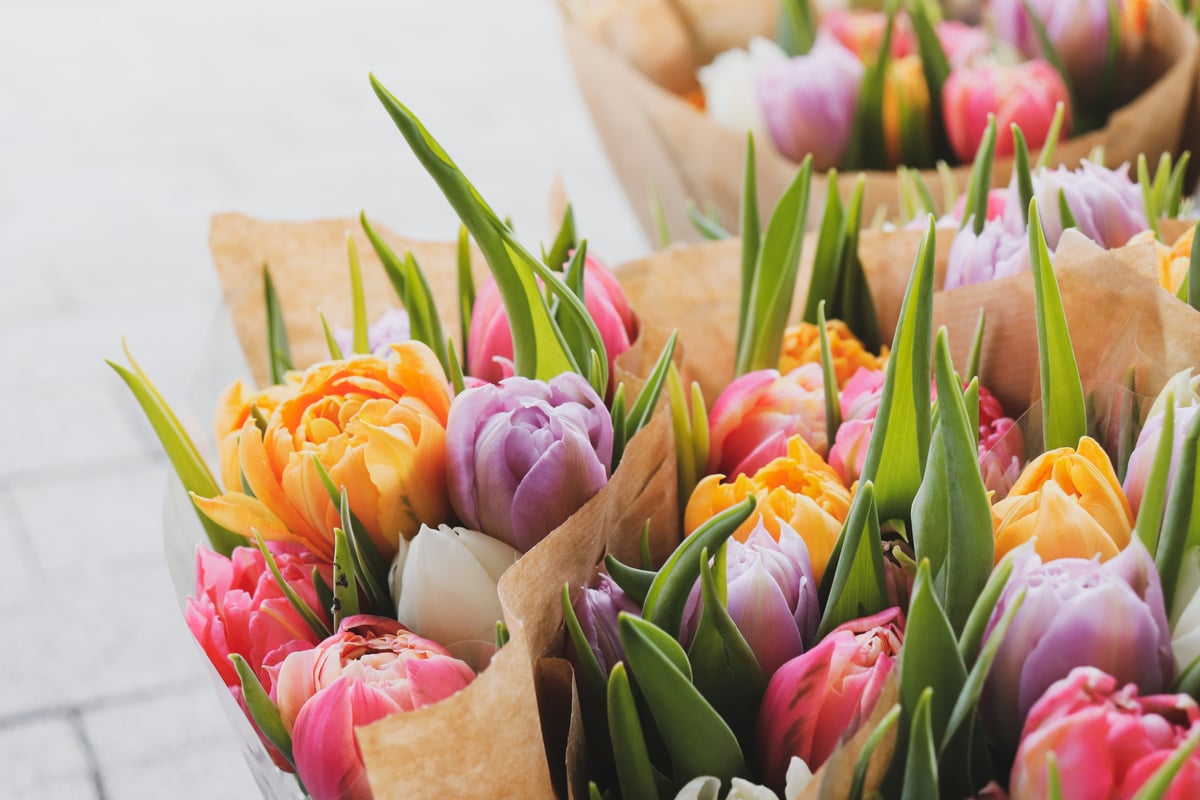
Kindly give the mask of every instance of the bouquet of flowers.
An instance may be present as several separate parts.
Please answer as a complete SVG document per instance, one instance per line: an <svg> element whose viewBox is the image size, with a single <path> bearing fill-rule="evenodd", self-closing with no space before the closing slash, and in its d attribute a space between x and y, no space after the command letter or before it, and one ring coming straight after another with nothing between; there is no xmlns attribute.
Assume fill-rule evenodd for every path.
<svg viewBox="0 0 1200 800"><path fill-rule="evenodd" d="M747 129L772 147L761 152L758 167L764 201L778 199L798 162L811 153L826 180L835 180L840 167L843 195L852 187L847 171L870 170L864 197L867 220L886 206L896 213L898 181L888 168L922 169L933 194L965 185L966 171L951 166L969 159L981 140L989 112L1001 119L996 182L1006 183L1012 171L1010 121L1022 125L1033 149L1069 133L1057 152L1061 163L1074 164L1100 146L1109 165L1179 152L1197 82L1196 34L1166 3L1029 3L994 0L986 5L991 29L945 17L936 2L885 3L887 11L862 12L801 0L739 4L628 0L602 3L564 3L567 41L581 89L614 165L647 232L653 234L659 216L685 236L689 202L711 211L728 225L737 217L739 156ZM1068 107L1059 127L1050 124L1058 101Z"/></svg>

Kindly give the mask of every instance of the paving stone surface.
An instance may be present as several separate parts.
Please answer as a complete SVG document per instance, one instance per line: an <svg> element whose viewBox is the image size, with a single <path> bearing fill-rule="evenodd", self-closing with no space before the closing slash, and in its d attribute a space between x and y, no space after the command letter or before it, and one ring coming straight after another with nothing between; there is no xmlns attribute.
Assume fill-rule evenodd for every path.
<svg viewBox="0 0 1200 800"><path fill-rule="evenodd" d="M562 174L594 251L617 263L647 249L596 139L564 55L554 0L323 3L312 0L212 0L196 4L177 0L6 0L0 4L0 336L6 347L0 377L0 542L5 567L0 611L0 799L252 798L259 796L206 664L184 625L164 555L162 511L168 468L147 424L103 358L120 359L122 336L193 430L204 433L215 387L244 369L223 328L218 289L206 246L210 214L232 210L275 219L346 217L363 210L413 238L448 239L458 230L454 215L404 145L366 83L372 70L422 118L495 207L510 215L530 245L547 236L545 200L554 175ZM189 544L176 545L186 572Z"/></svg>

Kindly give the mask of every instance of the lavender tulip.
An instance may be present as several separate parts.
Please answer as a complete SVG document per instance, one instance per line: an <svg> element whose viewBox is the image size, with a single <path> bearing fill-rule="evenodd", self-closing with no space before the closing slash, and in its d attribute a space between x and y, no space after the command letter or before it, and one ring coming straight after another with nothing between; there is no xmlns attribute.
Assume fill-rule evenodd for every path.
<svg viewBox="0 0 1200 800"><path fill-rule="evenodd" d="M1123 682L1135 683L1144 694L1157 694L1169 688L1174 669L1170 635L1159 578L1150 554L1136 538L1121 554L1103 564L1097 559L1062 558L1043 563L1030 545L1013 553L1014 571L991 617L984 641L1021 590L1027 592L999 649L985 685L980 707L986 727L993 739L1005 748L1015 748L1028 710L1054 682L1066 677L1075 666L1095 666Z"/></svg>
<svg viewBox="0 0 1200 800"><path fill-rule="evenodd" d="M1139 511L1149 476L1161 438L1165 414L1159 412L1148 419L1140 434L1129 461L1123 488L1135 516ZM1200 412L1200 405L1176 408L1175 415L1171 459L1166 486L1171 487L1177 469L1184 440L1196 414Z"/></svg>
<svg viewBox="0 0 1200 800"><path fill-rule="evenodd" d="M781 522L779 540L775 540L762 524L761 519L743 543L733 539L728 541L726 556L727 606L730 615L752 650L765 674L770 676L783 664L802 653L813 643L820 616L816 582L813 575L808 549L802 537L786 523ZM685 609L681 640L689 645L698 625L702 610L698 582Z"/></svg>
<svg viewBox="0 0 1200 800"><path fill-rule="evenodd" d="M618 615L623 612L640 616L641 609L607 574L601 573L594 581L595 587L587 587L571 602L582 631L605 675L609 674L613 666L624 659L624 651L618 635ZM571 654L572 662L577 661L572 650Z"/></svg>
<svg viewBox="0 0 1200 800"><path fill-rule="evenodd" d="M812 50L806 55L767 64L757 76L757 89L767 127L776 146L782 154L795 161L800 161L812 153L814 169L827 169L838 165L843 156L853 123L863 71L863 64L852 52L831 37L819 36Z"/></svg>
<svg viewBox="0 0 1200 800"><path fill-rule="evenodd" d="M1014 231L1006 220L997 218L987 221L981 233L977 236L970 225L964 228L955 236L949 254L944 289L949 290L1025 272L1031 269L1027 236L1024 230Z"/></svg>
<svg viewBox="0 0 1200 800"><path fill-rule="evenodd" d="M585 379L575 373L564 373L547 382L515 377L464 391L451 406L446 431L447 475L452 507L466 525L503 541L522 551L527 551L581 507L606 484L610 470L613 441L612 422L606 407Z"/></svg>
<svg viewBox="0 0 1200 800"><path fill-rule="evenodd" d="M1059 207L1059 194L1062 190L1080 232L1101 246L1109 249L1123 246L1136 234L1147 228L1142 191L1129 177L1127 164L1112 170L1084 159L1076 170L1071 170L1061 166L1054 170L1042 170L1034 176L1033 183L1048 245L1052 250L1056 248L1063 230ZM1020 195L1015 183L1010 187L1009 208L1005 213L1005 219L1020 220Z"/></svg>

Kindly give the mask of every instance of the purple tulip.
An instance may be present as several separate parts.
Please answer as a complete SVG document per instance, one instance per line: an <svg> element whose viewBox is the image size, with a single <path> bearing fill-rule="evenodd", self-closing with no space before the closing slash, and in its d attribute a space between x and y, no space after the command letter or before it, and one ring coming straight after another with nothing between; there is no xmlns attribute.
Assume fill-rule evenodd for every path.
<svg viewBox="0 0 1200 800"><path fill-rule="evenodd" d="M618 635L618 617L621 611L640 616L642 610L606 573L600 573L594 581L595 587L587 587L571 602L583 633L600 665L605 675L609 674L613 666L624 659L624 651ZM572 647L569 651L573 663L578 664Z"/></svg>
<svg viewBox="0 0 1200 800"><path fill-rule="evenodd" d="M813 643L820 616L819 602L808 550L803 538L786 523L781 521L779 541L761 524L761 519L743 543L735 539L728 540L726 556L727 610L768 677L783 664L802 653ZM698 582L685 609L680 641L689 646L699 624L702 608Z"/></svg>
<svg viewBox="0 0 1200 800"><path fill-rule="evenodd" d="M853 123L863 71L863 64L856 55L830 36L819 36L809 54L765 65L757 78L757 89L765 120L775 146L783 154L797 163L812 153L814 169L821 170L837 166L843 157Z"/></svg>
<svg viewBox="0 0 1200 800"><path fill-rule="evenodd" d="M546 382L517 377L467 390L456 397L451 407L446 430L447 474L451 503L458 516L469 527L499 539L524 552L531 548L596 494L607 482L612 458L613 430L608 410L587 381L576 373L564 373Z"/></svg>
<svg viewBox="0 0 1200 800"><path fill-rule="evenodd" d="M987 221L981 233L977 236L970 225L960 230L954 239L949 254L944 289L950 290L964 286L980 283L1029 271L1031 266L1027 236L1023 229L1017 230L1005 219L998 218Z"/></svg>
<svg viewBox="0 0 1200 800"><path fill-rule="evenodd" d="M1157 694L1169 688L1174 668L1169 629L1159 579L1152 557L1136 537L1126 549L1109 561L1062 558L1044 563L1028 544L1013 554L1014 571L991 617L984 641L1021 589L1027 592L999 649L986 682L980 706L984 722L991 737L1004 748L1015 748L1028 711L1050 686L1079 666L1095 666L1123 682L1135 683L1143 694Z"/></svg>
<svg viewBox="0 0 1200 800"><path fill-rule="evenodd" d="M407 341L411 338L409 317L406 311L392 308L388 308L368 329L368 346L371 353L381 358L388 358L391 353L390 344ZM334 338L344 355L353 352L353 331L339 327L334 332Z"/></svg>
<svg viewBox="0 0 1200 800"><path fill-rule="evenodd" d="M1128 175L1128 163L1114 170L1088 160L1083 160L1078 169L1070 170L1061 166L1054 170L1042 170L1033 177L1034 190L1045 232L1047 243L1051 250L1056 249L1063 230L1059 208L1059 191L1063 192L1080 232L1106 249L1124 246L1134 235L1147 229L1142 190ZM1005 213L1005 219L1020 220L1020 195L1015 183L1010 187L1009 208Z"/></svg>
<svg viewBox="0 0 1200 800"><path fill-rule="evenodd" d="M1161 438L1164 420L1164 415L1160 412L1150 417L1141 432L1129 461L1123 488L1134 515L1138 513ZM1195 405L1175 409L1171 460L1167 481L1168 489L1172 484L1180 458L1183 442L1196 414L1200 412L1200 406Z"/></svg>

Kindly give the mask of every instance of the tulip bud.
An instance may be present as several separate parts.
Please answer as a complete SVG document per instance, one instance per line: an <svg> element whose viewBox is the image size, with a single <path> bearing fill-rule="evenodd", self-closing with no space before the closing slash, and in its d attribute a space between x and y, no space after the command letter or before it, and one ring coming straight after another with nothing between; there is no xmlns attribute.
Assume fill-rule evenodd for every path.
<svg viewBox="0 0 1200 800"><path fill-rule="evenodd" d="M988 281L1030 271L1031 267L1027 234L1023 231L1013 231L1003 219L989 220L980 234L976 235L970 225L962 229L954 237L948 258L944 289L948 291L960 287Z"/></svg>
<svg viewBox="0 0 1200 800"><path fill-rule="evenodd" d="M380 358L388 358L392 353L391 345L407 341L411 338L409 317L406 311L389 307L368 329L368 352ZM338 328L334 332L334 338L343 354L347 356L353 354L353 333L350 329Z"/></svg>
<svg viewBox="0 0 1200 800"><path fill-rule="evenodd" d="M1138 514L1161 437L1165 416L1161 411L1148 419L1139 436L1133 452L1130 457L1125 478L1124 489L1133 513ZM1184 440L1196 414L1200 412L1200 405L1177 408L1175 415L1171 458L1166 487L1172 486L1181 454Z"/></svg>
<svg viewBox="0 0 1200 800"><path fill-rule="evenodd" d="M1059 74L1047 62L1036 60L1013 65L985 64L952 72L943 85L942 104L945 128L955 155L965 163L973 159L987 128L989 114L995 115L997 126L996 157L1005 157L1013 154L1014 148L1011 126L1016 123L1021 129L1031 149L1039 149L1049 134L1057 103L1061 102L1068 107L1062 129L1065 135L1070 129L1069 93Z"/></svg>
<svg viewBox="0 0 1200 800"><path fill-rule="evenodd" d="M403 543L393 562L389 575L389 582L398 621L421 636L451 647L464 643L483 643L485 647L467 647L463 653L478 653L488 651L495 640L496 623L504 618L497 591L497 584L503 574L520 556L516 550L499 540L472 530L442 524L436 527L423 526L411 542ZM471 663L476 669L487 665L485 659L478 659L481 663Z"/></svg>
<svg viewBox="0 0 1200 800"><path fill-rule="evenodd" d="M1061 166L1054 170L1041 170L1033 178L1034 194L1037 199L1047 243L1050 248L1057 248L1063 229L1060 212L1060 192L1064 196L1079 231L1102 247L1109 249L1125 245L1131 237L1148 227L1141 188L1128 177L1128 164L1112 170L1089 160L1082 160L1078 169L1071 170ZM1010 188L1008 218L1019 218L1021 199L1016 186Z"/></svg>
<svg viewBox="0 0 1200 800"><path fill-rule="evenodd" d="M788 438L799 434L819 456L827 451L825 412L824 381L821 365L809 363L783 375L773 369L755 371L737 378L720 394L709 415L710 441L708 471L733 477L743 474L752 474L772 460L785 454Z"/></svg>
<svg viewBox="0 0 1200 800"><path fill-rule="evenodd" d="M757 82L758 94L767 126L776 147L783 155L797 162L812 154L814 169L822 170L837 166L842 159L853 126L864 66L855 55L829 36L819 36L809 54L768 64L759 75Z"/></svg>
<svg viewBox="0 0 1200 800"><path fill-rule="evenodd" d="M899 608L892 608L873 616L849 622L834 630L812 649L784 664L770 679L759 713L757 736L763 775L768 786L782 789L792 757L799 758L814 772L827 760L841 739L852 735L862 721L868 718L900 651L904 633L904 618Z"/></svg>
<svg viewBox="0 0 1200 800"><path fill-rule="evenodd" d="M1182 746L1200 723L1200 709L1191 697L1184 695L1139 696L1137 685L1127 684L1118 689L1122 681L1094 667L1077 667L1045 692L1030 711L1011 775L1010 790L1014 799L1050 796L1050 758L1053 754L1063 797L1100 798L1134 797L1156 771ZM1183 800L1200 796L1200 752L1192 751L1163 793L1152 795L1167 800Z"/></svg>
<svg viewBox="0 0 1200 800"><path fill-rule="evenodd" d="M771 64L787 62L787 55L775 42L759 37L751 40L746 50L734 49L721 53L707 66L700 69L698 75L704 93L705 109L712 118L724 126L740 131L753 131L756 141L766 141L767 129L756 87L758 78Z"/></svg>
<svg viewBox="0 0 1200 800"><path fill-rule="evenodd" d="M640 616L642 610L607 574L601 573L596 577L594 587L587 587L571 602L582 631L604 674L608 675L617 663L624 660L624 650L618 634L618 616L623 612ZM569 654L573 663L579 664L573 650Z"/></svg>
<svg viewBox="0 0 1200 800"><path fill-rule="evenodd" d="M451 409L446 429L446 453L451 503L459 518L468 526L507 543L525 553L596 494L607 483L612 456L613 430L608 410L585 379L576 373L564 373L546 382L517 377L467 390L457 397Z"/></svg>
<svg viewBox="0 0 1200 800"><path fill-rule="evenodd" d="M780 523L778 540L763 526L760 514L757 523L743 543L734 538L728 541L726 555L727 607L729 614L753 652L765 675L771 675L784 663L803 652L814 640L820 616L816 582L813 576L808 550L803 539L785 522ZM703 606L699 580L691 593L685 610L680 638L685 647L689 646L699 624Z"/></svg>
<svg viewBox="0 0 1200 800"><path fill-rule="evenodd" d="M1133 682L1145 693L1157 693L1169 687L1174 672L1170 635L1159 578L1152 559L1140 541L1135 539L1119 556L1103 564L1096 559L1065 558L1044 562L1029 545L1013 556L1013 572L990 619L984 641L1021 591L1026 593L998 650L986 683L980 705L984 723L995 742L1005 747L1015 746L1027 713L1043 692L1077 666L1091 665L1107 672L1123 682Z"/></svg>

